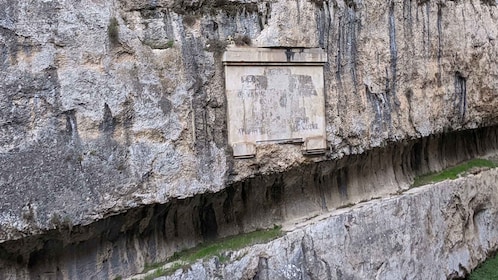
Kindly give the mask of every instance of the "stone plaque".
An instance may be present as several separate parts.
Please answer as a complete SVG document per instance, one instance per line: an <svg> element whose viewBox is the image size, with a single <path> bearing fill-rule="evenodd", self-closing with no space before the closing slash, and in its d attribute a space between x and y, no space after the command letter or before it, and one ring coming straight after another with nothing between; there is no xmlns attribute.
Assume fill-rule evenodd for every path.
<svg viewBox="0 0 498 280"><path fill-rule="evenodd" d="M231 49L226 52L224 58L225 64L226 92L228 104L228 139L233 148L235 157L249 157L254 155L256 145L260 143L304 143L303 150L309 154L326 149L325 136L324 90L323 65L326 59L322 50L308 50L240 48L235 50Z"/></svg>

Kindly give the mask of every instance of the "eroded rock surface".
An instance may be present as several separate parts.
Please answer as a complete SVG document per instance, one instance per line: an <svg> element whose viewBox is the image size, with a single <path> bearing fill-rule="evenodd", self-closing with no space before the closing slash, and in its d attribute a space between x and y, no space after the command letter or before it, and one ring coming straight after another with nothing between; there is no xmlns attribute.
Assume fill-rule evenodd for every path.
<svg viewBox="0 0 498 280"><path fill-rule="evenodd" d="M451 133L428 137L373 150L360 155L348 156L336 161L326 161L297 167L286 172L256 177L231 185L219 192L198 194L190 198L176 199L164 204L154 204L134 208L123 213L102 219L85 226L74 226L66 219L58 217L53 221L57 228L40 235L34 235L0 244L0 278L36 279L48 275L65 279L111 279L133 275L144 270L147 265L164 262L177 252L193 247L203 242L282 224L287 225L325 215L336 209L371 200L378 204L384 200L378 200L407 191L414 176L437 171L474 157L494 153L498 150L498 126L475 130ZM459 220L454 220L452 206L445 218L454 231L460 230ZM357 223L384 223L387 217L361 216L367 220ZM34 211L27 206L23 211L23 218L34 220ZM452 242L468 244L465 240L458 240L457 232L444 237ZM359 227L365 235L376 237L376 231L369 232L373 226L367 228ZM494 203L480 203L490 211L495 211ZM485 235L490 243L496 242L492 235ZM396 226L403 227L408 226L397 220ZM445 232L434 225L433 232ZM310 223L298 224L299 228L307 227ZM469 174L478 174L486 171L480 170ZM417 205L413 204L413 211L418 211ZM447 206L432 205L441 209ZM354 249L360 254L360 249Z"/></svg>
<svg viewBox="0 0 498 280"><path fill-rule="evenodd" d="M259 173L281 172L300 164L357 153L395 141L419 137L454 129L472 128L496 123L496 78L498 69L495 64L497 28L496 6L489 2L447 1L291 1L88 1L22 1L0 2L0 85L2 89L0 97L0 140L1 184L0 240L9 240L55 228L53 221L65 220L72 224L84 224L140 205L167 201L209 191L220 191L228 182L239 181ZM221 57L224 47L233 41L263 47L321 47L327 51L329 59L325 72L326 116L329 153L321 158L305 158L297 148L276 145L261 146L255 159L246 161L234 161L226 144L226 108ZM23 218L22 209L31 209L33 220Z"/></svg>
<svg viewBox="0 0 498 280"><path fill-rule="evenodd" d="M62 243L44 245L53 232L99 224L112 215L133 215L148 205L163 204L208 193L220 193L237 184L243 184L254 177L274 176L318 163L334 166L336 158L352 165L356 172L338 174L333 185L347 186L345 179L363 168L348 160L370 155L367 151L384 151L382 147L402 146L411 140L456 130L478 129L498 124L496 47L498 7L493 1L437 1L393 0L389 1L233 0L180 1L96 0L0 0L0 244L16 240L32 244L26 240L34 237L37 250L54 246L58 250ZM259 145L255 159L234 160L227 144L225 95L221 57L226 45L269 47L324 48L328 58L324 71L327 154L317 157L303 157L300 147L292 145ZM26 259L10 260L11 255L1 251L0 255L15 263L1 268L15 276L17 264L26 268L30 253ZM403 174L400 186L407 185L414 174ZM92 232L80 240L95 240ZM360 194L363 184L352 188ZM143 266L142 259L130 270ZM186 240L190 246L199 240ZM396 160L378 162L380 166ZM172 253L166 249L161 258ZM78 242L76 238L63 244Z"/></svg>
<svg viewBox="0 0 498 280"><path fill-rule="evenodd" d="M196 263L185 269L179 269L174 275L157 279L453 279L462 277L498 248L498 196L496 190L498 179L498 170L491 170L452 181L448 181L413 189L399 196L362 203L352 208L334 211L331 215L300 229L295 230L278 239L267 244L256 245L239 251L226 253L229 262L221 262L218 258Z"/></svg>

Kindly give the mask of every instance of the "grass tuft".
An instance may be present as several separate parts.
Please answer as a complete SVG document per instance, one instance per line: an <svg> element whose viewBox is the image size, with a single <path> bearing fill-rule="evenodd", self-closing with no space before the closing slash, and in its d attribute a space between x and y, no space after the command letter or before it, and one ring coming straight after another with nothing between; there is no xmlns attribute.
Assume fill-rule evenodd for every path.
<svg viewBox="0 0 498 280"><path fill-rule="evenodd" d="M163 268L164 263L148 264L145 265L144 272L155 270L154 272L146 276L143 280L149 280L166 275L170 275L180 268L186 270L190 268L190 265L200 259L204 259L216 256L221 263L227 263L230 259L225 252L230 251L234 251L255 244L266 243L283 235L283 233L280 226L274 226L274 229L259 230L234 236L232 236L204 243L194 248L175 253L167 262L174 262L170 268Z"/></svg>
<svg viewBox="0 0 498 280"><path fill-rule="evenodd" d="M162 263L153 263L151 264L147 263L144 265L144 269L143 272L146 272L152 270L157 269L163 265Z"/></svg>
<svg viewBox="0 0 498 280"><path fill-rule="evenodd" d="M428 174L416 177L412 187L416 187L432 183L434 183L450 179L451 180L455 179L462 175L466 172L475 167L485 167L492 168L497 167L497 164L489 160L485 159L475 159L468 161L451 168L449 168L440 172Z"/></svg>
<svg viewBox="0 0 498 280"><path fill-rule="evenodd" d="M493 257L487 260L478 267L469 275L468 279L471 280L493 280L498 279L498 256Z"/></svg>
<svg viewBox="0 0 498 280"><path fill-rule="evenodd" d="M191 263L197 260L218 255L218 256L227 251L232 251L240 249L244 247L260 243L264 243L279 237L282 235L281 227L276 226L272 229L255 231L225 238L211 242L204 243L195 248L184 251L174 254L170 261L179 260L186 262Z"/></svg>
<svg viewBox="0 0 498 280"><path fill-rule="evenodd" d="M156 270L155 269L154 273L148 275L143 278L143 280L152 280L159 277L164 276L166 274L166 270L162 268L160 268Z"/></svg>

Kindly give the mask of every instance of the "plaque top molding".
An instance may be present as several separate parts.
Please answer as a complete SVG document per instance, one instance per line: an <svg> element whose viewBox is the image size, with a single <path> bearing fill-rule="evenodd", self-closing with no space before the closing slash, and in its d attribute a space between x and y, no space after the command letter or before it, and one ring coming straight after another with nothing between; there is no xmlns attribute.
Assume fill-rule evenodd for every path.
<svg viewBox="0 0 498 280"><path fill-rule="evenodd" d="M264 48L242 47L229 47L225 52L223 56L223 63L226 65L265 65L270 64L293 65L324 65L327 61L327 54L320 48Z"/></svg>

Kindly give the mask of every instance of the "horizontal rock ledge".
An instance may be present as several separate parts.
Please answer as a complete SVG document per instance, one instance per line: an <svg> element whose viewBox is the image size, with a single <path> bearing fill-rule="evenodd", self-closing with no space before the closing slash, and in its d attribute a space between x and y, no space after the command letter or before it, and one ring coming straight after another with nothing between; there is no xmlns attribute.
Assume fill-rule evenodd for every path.
<svg viewBox="0 0 498 280"><path fill-rule="evenodd" d="M18 277L24 279L32 279L48 274L67 279L94 277L100 279L131 275L140 272L146 264L164 261L175 252L195 246L203 241L269 227L286 222L316 216L337 208L397 193L408 188L416 175L439 170L466 160L496 151L498 147L498 126L437 135L372 150L360 155L350 156L337 161L330 161L305 165L284 173L256 177L245 181L232 184L222 191L215 193L207 193L184 199L177 199L168 203L139 207L85 226L72 226L61 221L57 230L0 244L0 278ZM382 217L370 216L371 222L380 221ZM493 209L495 204L490 202L482 207ZM440 229L433 228L435 235ZM445 196L437 199L450 199ZM335 242L333 237L329 242Z"/></svg>

